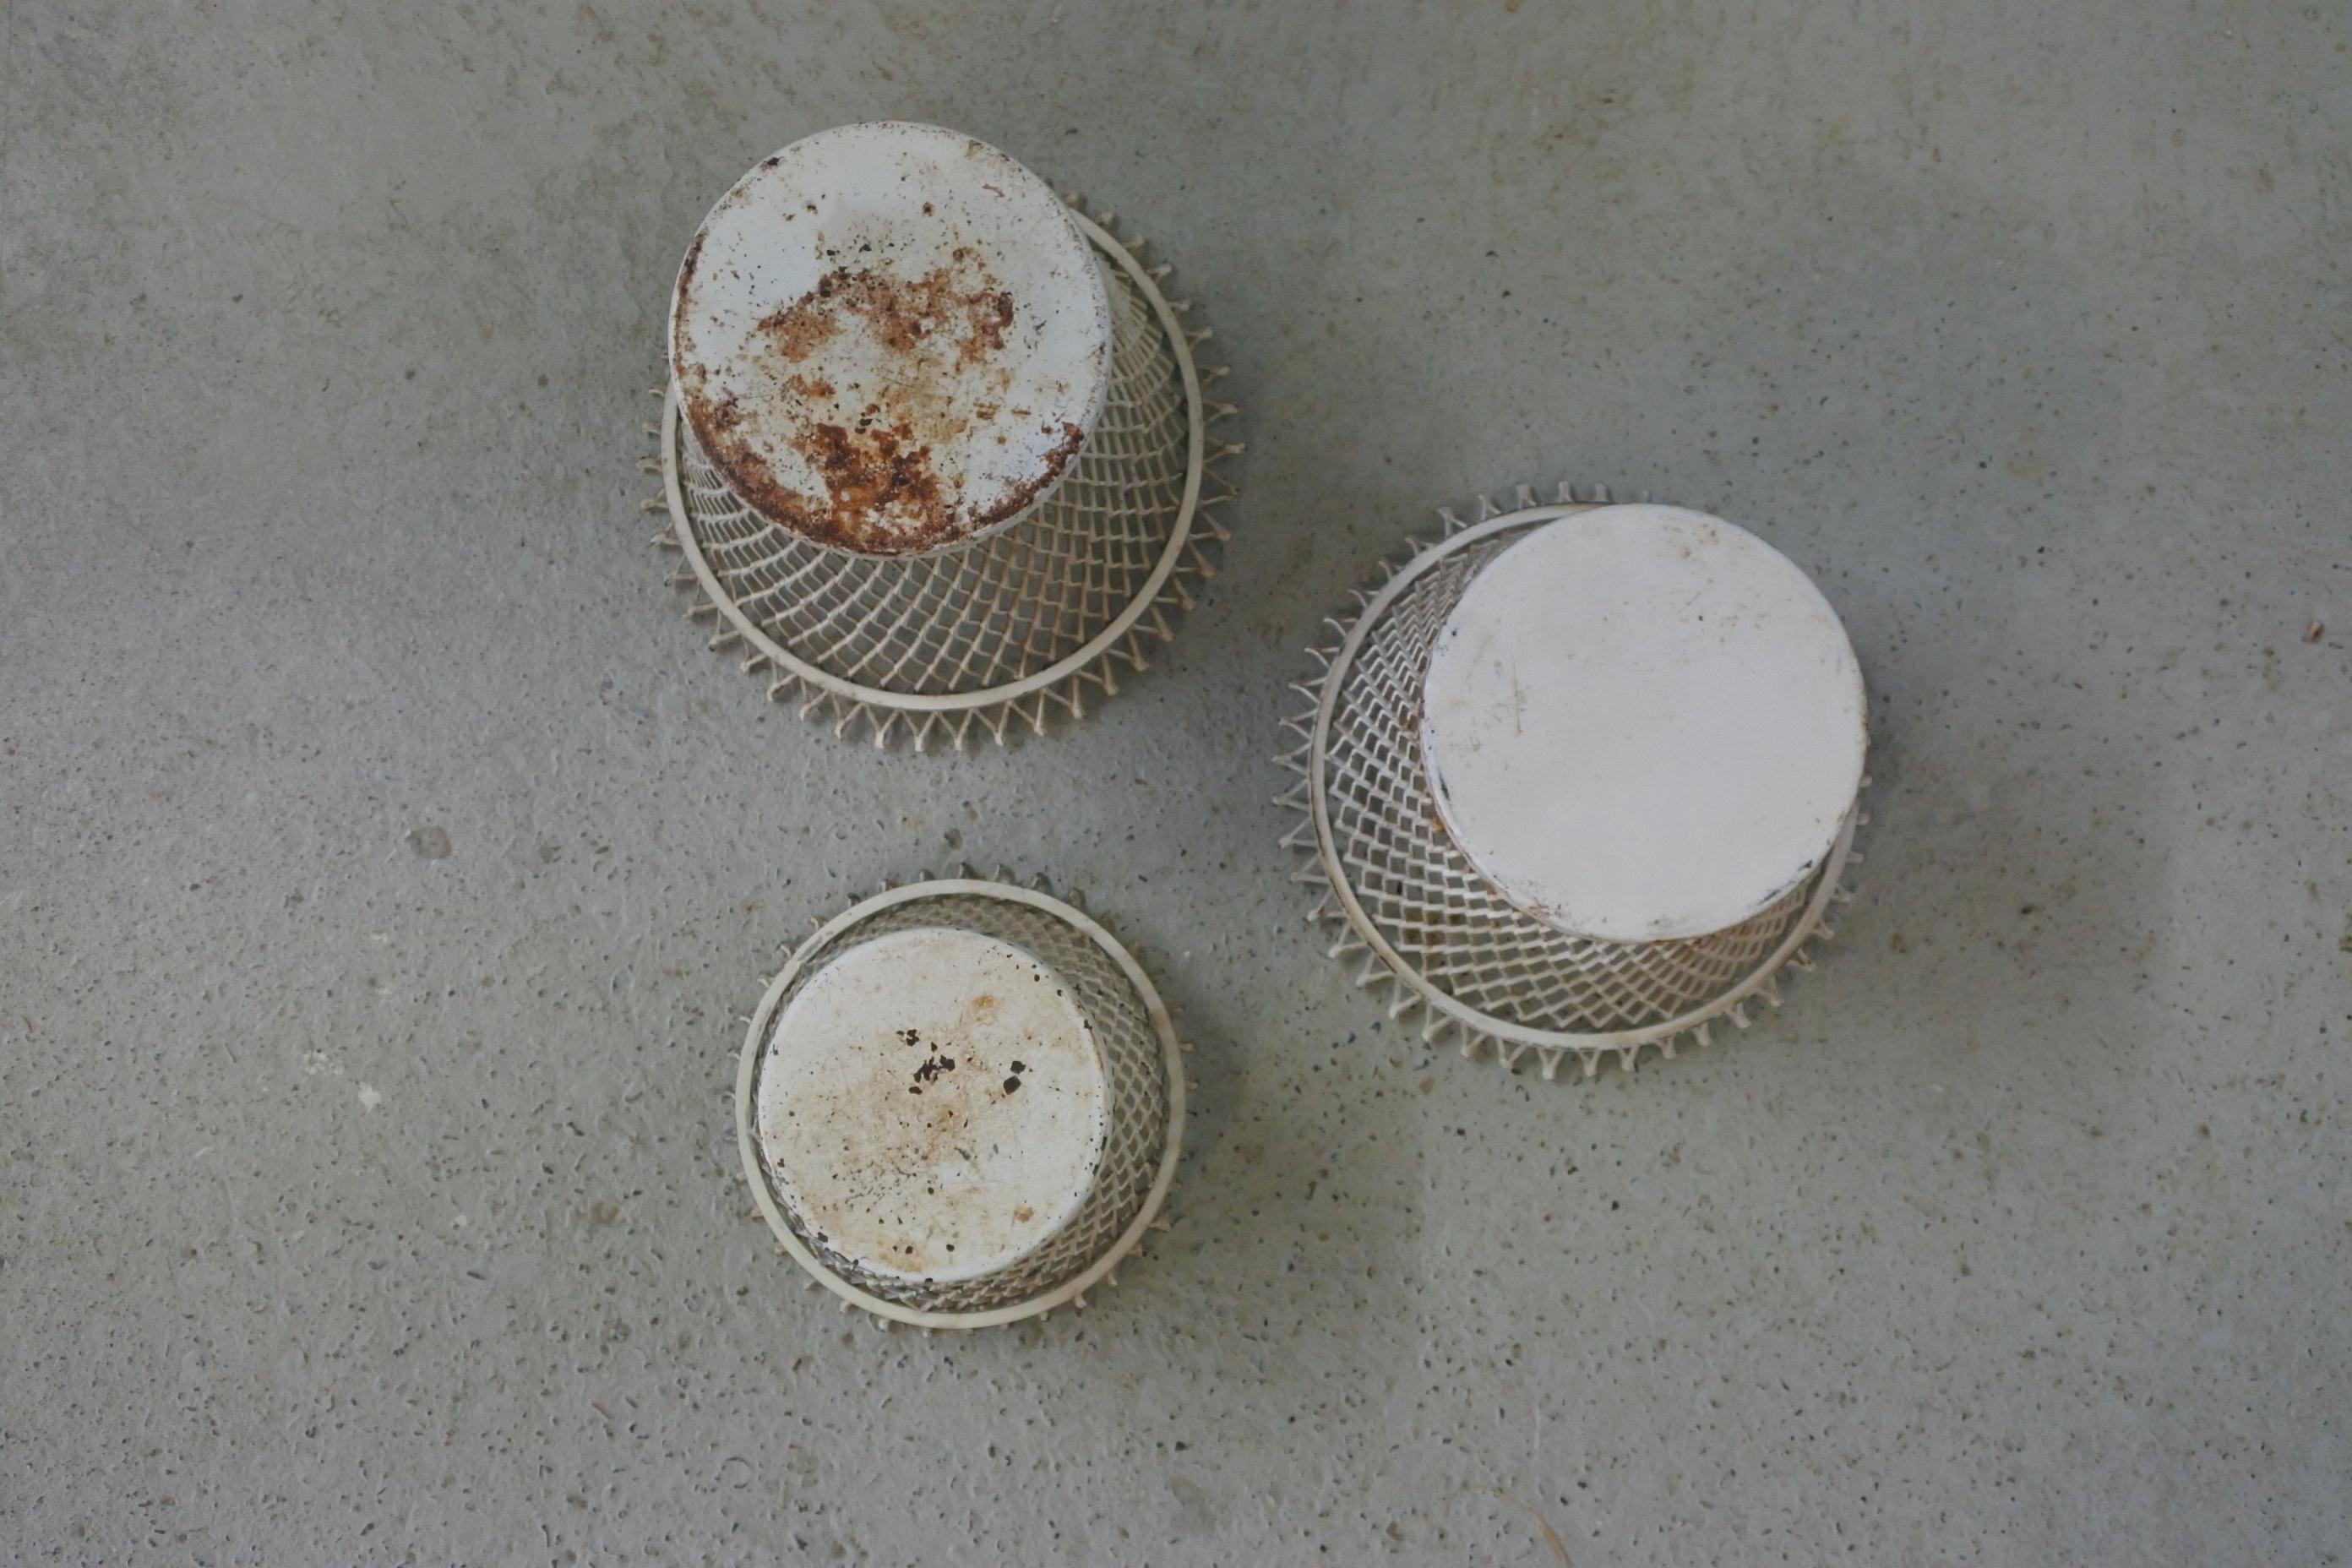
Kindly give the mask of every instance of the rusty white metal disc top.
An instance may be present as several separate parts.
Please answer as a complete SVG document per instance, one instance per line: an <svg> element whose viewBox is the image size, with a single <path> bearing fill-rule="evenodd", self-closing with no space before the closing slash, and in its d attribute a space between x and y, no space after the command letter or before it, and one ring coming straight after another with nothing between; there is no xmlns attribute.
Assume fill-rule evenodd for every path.
<svg viewBox="0 0 2352 1568"><path fill-rule="evenodd" d="M1423 688L1421 748L1437 812L1458 848L1512 903L1565 932L1614 942L1702 937L1753 917L1811 876L1831 852L1860 787L1867 720L1859 662L1831 605L1801 569L1754 535L1710 515L1664 505L1617 505L1573 514L1539 527L1483 567L1448 616L1433 649Z"/></svg>
<svg viewBox="0 0 2352 1568"><path fill-rule="evenodd" d="M1062 479L1099 417L1112 365L1109 296L1088 244L1050 187L989 144L933 126L891 121L838 127L796 142L751 171L718 203L693 240L678 275L670 329L671 363L692 434L735 495L764 517L819 544L873 556L926 552L982 538L1013 522Z"/></svg>
<svg viewBox="0 0 2352 1568"><path fill-rule="evenodd" d="M874 938L835 957L787 1003L772 1033L755 1108L757 1134L781 1195L821 1244L882 1278L941 1283L971 1279L1016 1265L1052 1239L1087 1200L1103 1157L1109 1095L1103 1054L1062 975L1013 943L964 930L923 926Z"/></svg>

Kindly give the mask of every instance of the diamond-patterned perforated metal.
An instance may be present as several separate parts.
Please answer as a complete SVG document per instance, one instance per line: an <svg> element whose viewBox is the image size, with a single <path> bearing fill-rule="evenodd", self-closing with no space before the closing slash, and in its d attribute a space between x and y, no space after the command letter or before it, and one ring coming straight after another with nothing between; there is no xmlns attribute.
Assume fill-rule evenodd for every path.
<svg viewBox="0 0 2352 1568"><path fill-rule="evenodd" d="M1204 466L1240 450L1234 444L1206 444L1205 423L1232 415L1229 405L1202 405L1197 385L1188 386L1191 343L1207 335L1171 331L1183 306L1160 300L1151 276L1102 228L1080 224L1108 260L1114 333L1113 372L1103 413L1069 476L1022 523L969 547L921 557L868 558L822 549L770 522L735 497L698 449L684 419L671 418L675 539L707 568L710 583L682 574L685 584L718 592L696 612L716 611L725 624L715 647L743 640L752 650L745 667L775 668L779 698L799 687L804 712L830 704L843 730L863 719L881 742L902 725L919 747L940 732L961 745L975 723L1000 740L1015 719L1042 731L1049 707L1083 711L1082 682L1115 691L1109 659L1142 668L1150 643L1172 636L1172 617L1192 604L1186 580L1213 574L1204 544L1224 534L1202 510L1232 494Z"/></svg>
<svg viewBox="0 0 2352 1568"><path fill-rule="evenodd" d="M1690 1029L1705 1041L1706 1020L1725 1015L1744 1026L1739 1002L1752 993L1777 1005L1775 970L1811 965L1792 941L1832 934L1817 922L1845 859L1846 838L1813 876L1748 921L1699 938L1646 943L1609 942L1562 933L1509 904L1454 845L1441 823L1420 757L1419 718L1431 647L1476 572L1556 510L1523 524L1468 537L1448 513L1448 536L1391 574L1407 580L1385 604L1360 594L1373 617L1351 656L1344 650L1355 620L1334 622L1339 636L1316 656L1329 667L1320 679L1299 686L1317 707L1285 721L1301 742L1283 761L1306 776L1285 800L1308 815L1285 843L1318 856L1306 879L1328 885L1314 916L1343 928L1334 956L1363 958L1359 983L1393 977L1402 986L1396 1012L1421 1002L1431 1006L1430 1035L1450 1026L1461 1032L1465 1055L1490 1042L1506 1066L1533 1052L1551 1077L1564 1055L1580 1055L1588 1074L1611 1051L1630 1067L1639 1047ZM1328 842L1315 832L1318 804L1328 824ZM1333 693L1328 723L1318 725L1326 693ZM1376 935L1386 954L1360 939ZM1502 515L1488 506L1481 521Z"/></svg>
<svg viewBox="0 0 2352 1568"><path fill-rule="evenodd" d="M1061 974L1095 1033L1107 1069L1108 1090L1106 1143L1090 1194L1066 1227L1018 1266L976 1279L936 1286L877 1275L821 1242L783 1202L763 1152L760 1173L776 1209L797 1238L835 1275L877 1298L928 1312L978 1312L1033 1299L1072 1279L1109 1253L1140 1212L1155 1182L1166 1146L1170 1108L1167 1048L1142 998L1118 965L1091 936L1045 910L1009 900L961 893L918 899L888 907L853 925L805 958L806 963L771 1013L771 1032L792 997L835 957L874 938L907 929L947 926L996 937L1025 951ZM762 1039L760 1058L764 1063L769 1041Z"/></svg>

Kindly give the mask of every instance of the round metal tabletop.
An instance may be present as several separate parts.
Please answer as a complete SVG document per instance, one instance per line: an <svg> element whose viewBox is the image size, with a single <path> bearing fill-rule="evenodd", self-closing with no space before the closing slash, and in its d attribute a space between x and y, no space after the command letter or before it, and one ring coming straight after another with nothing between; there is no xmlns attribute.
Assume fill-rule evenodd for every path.
<svg viewBox="0 0 2352 1568"><path fill-rule="evenodd" d="M758 165L722 197L695 236L679 271L671 319L669 356L694 438L739 499L772 521L818 544L863 555L905 555L947 549L995 532L1023 517L1067 471L1098 419L1111 372L1112 328L1108 288L1092 249L1050 186L1007 155L974 139L933 126L891 121L838 127L796 142Z"/></svg>

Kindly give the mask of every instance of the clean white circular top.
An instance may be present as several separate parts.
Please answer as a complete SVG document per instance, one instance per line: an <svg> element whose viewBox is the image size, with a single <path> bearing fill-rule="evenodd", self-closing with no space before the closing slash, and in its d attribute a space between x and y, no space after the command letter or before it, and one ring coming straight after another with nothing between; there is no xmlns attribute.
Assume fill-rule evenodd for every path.
<svg viewBox="0 0 2352 1568"><path fill-rule="evenodd" d="M1629 942L1692 937L1724 930L1762 910L1808 877L1830 851L1859 789L1867 721L1862 675L1849 639L1826 599L1799 568L1753 534L1706 514L1663 505L1617 505L1569 515L1536 529L1481 569L1439 633L1425 680L1422 748L1440 817L1462 852L1510 901L1561 931Z"/></svg>
<svg viewBox="0 0 2352 1568"><path fill-rule="evenodd" d="M771 521L819 543L866 554L916 553L955 545L1009 526L1051 489L1074 461L1102 407L1112 362L1109 298L1091 248L1052 189L1028 170L992 146L940 127L888 121L837 127L794 142L746 174L715 206L694 238L678 274L670 328L670 355L686 417L701 449L740 500Z"/></svg>
<svg viewBox="0 0 2352 1568"><path fill-rule="evenodd" d="M1108 1092L1105 1066L1090 1027L1058 973L1013 944L958 928L918 928L875 938L832 958L792 996L770 1030L755 1106L757 1133L781 1199L824 1246L882 1276L947 1282L977 1278L1014 1264L1051 1238L1075 1214L1091 1189L1104 1148Z"/></svg>

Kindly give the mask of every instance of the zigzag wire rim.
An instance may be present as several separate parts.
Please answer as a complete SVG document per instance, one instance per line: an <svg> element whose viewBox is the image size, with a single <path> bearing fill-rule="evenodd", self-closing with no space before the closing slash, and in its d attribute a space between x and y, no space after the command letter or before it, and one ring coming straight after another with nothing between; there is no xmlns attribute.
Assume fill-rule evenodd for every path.
<svg viewBox="0 0 2352 1568"><path fill-rule="evenodd" d="M940 878L924 868L905 881L885 879L875 893L853 896L835 914L812 916L808 936L779 944L786 964L769 980L754 1011L734 1020L747 1031L739 1057L735 1104L739 1159L760 1211L780 1248L804 1271L804 1289L832 1291L843 1313L862 1310L886 1330L903 1324L921 1329L927 1338L939 1330L970 1331L1033 1320L1041 1323L1066 1304L1082 1315L1097 1285L1117 1289L1122 1266L1146 1261L1149 1237L1173 1230L1177 1219L1164 1211L1181 1161L1189 1100L1198 1088L1184 1059L1194 1047L1180 1038L1165 1003L1136 952L1093 917L1078 889L1056 893L1049 878L1040 873L1022 881L1003 866L985 878L966 863ZM1017 903L1063 921L1101 948L1138 992L1161 1050L1166 1076L1167 1118L1161 1152L1151 1185L1135 1216L1104 1252L1072 1277L1024 1300L977 1311L927 1310L875 1297L828 1267L793 1232L764 1177L751 1104L761 1046L774 1008L810 956L861 921L905 902L942 895L992 898Z"/></svg>
<svg viewBox="0 0 2352 1568"><path fill-rule="evenodd" d="M680 465L682 422L675 384L653 391L665 401L661 420L644 428L662 445L640 468L662 475L665 491L640 510L667 512L671 521L652 542L685 553L688 569L671 575L671 585L689 590L688 619L712 618L719 626L709 645L717 653L745 647L740 664L746 673L773 670L770 700L796 699L803 718L829 719L838 737L865 725L877 747L886 747L903 731L919 752L941 732L962 751L976 727L1002 745L1017 722L1042 737L1056 707L1072 721L1085 717L1088 685L1107 697L1118 692L1115 661L1138 673L1149 666L1151 647L1173 640L1176 619L1196 605L1188 582L1206 580L1219 570L1206 545L1228 541L1230 531L1210 512L1240 493L1217 465L1243 452L1242 442L1210 440L1209 426L1238 416L1235 405L1207 402L1204 389L1228 374L1229 367L1197 368L1192 350L1213 336L1211 330L1184 328L1190 300L1169 300L1158 285L1171 270L1166 262L1147 268L1139 256L1148 243L1139 234L1122 240L1110 231L1117 214L1104 209L1088 217L1075 195L1064 197L1080 231L1113 262L1150 308L1177 363L1187 407L1188 444L1184 489L1170 533L1150 574L1118 615L1077 649L1031 675L968 692L910 694L849 681L799 657L742 612L707 562L688 521Z"/></svg>
<svg viewBox="0 0 2352 1568"><path fill-rule="evenodd" d="M1546 1079L1555 1079L1564 1060L1576 1056L1588 1080L1611 1055L1630 1073L1645 1046L1672 1060L1681 1041L1710 1046L1712 1024L1726 1020L1743 1032L1752 1022L1750 1003L1780 1006L1780 977L1813 969L1811 948L1836 935L1825 919L1830 903L1850 901L1854 895L1842 881L1845 868L1864 859L1852 847L1856 830L1870 819L1858 802L1850 811L1801 912L1762 960L1711 997L1668 1018L1630 1029L1579 1034L1533 1028L1470 1006L1425 978L1391 944L1357 897L1333 838L1325 776L1331 721L1353 658L1378 616L1419 576L1449 554L1480 539L1612 502L1606 487L1589 487L1581 497L1564 480L1551 503L1538 502L1531 486L1517 486L1515 508L1507 512L1482 493L1474 518L1465 521L1450 507L1439 509L1440 531L1434 538L1409 540L1406 552L1381 563L1370 587L1351 590L1355 608L1325 617L1329 637L1307 650L1320 673L1289 684L1306 706L1278 722L1298 739L1274 760L1299 779L1274 802L1302 816L1279 842L1304 858L1292 880L1322 889L1307 921L1334 932L1327 955L1356 965L1356 986L1389 986L1388 1016L1400 1020L1419 1010L1425 1042L1453 1033L1465 1059L1486 1055L1508 1071L1533 1057Z"/></svg>

